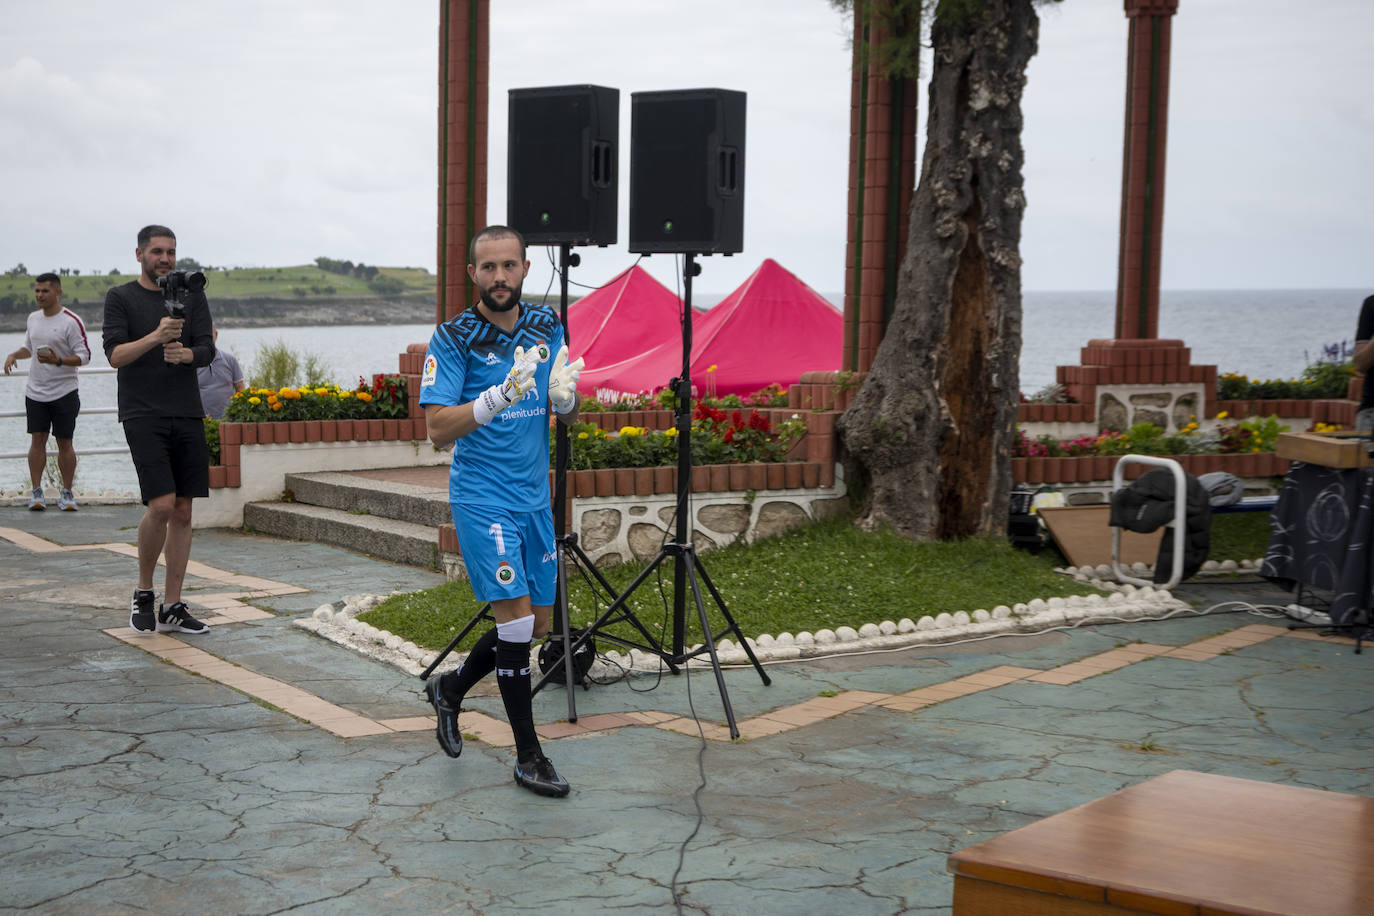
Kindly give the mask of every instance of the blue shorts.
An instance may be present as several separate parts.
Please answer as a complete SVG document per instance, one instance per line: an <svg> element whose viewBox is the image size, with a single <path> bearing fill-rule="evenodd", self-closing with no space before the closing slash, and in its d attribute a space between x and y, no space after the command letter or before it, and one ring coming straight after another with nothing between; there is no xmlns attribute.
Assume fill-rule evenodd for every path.
<svg viewBox="0 0 1374 916"><path fill-rule="evenodd" d="M532 606L552 606L556 597L556 546L551 513L547 508L532 512L514 511L501 507L452 504L452 511L457 537L465 568L475 596L479 601L488 602L528 595Z"/></svg>

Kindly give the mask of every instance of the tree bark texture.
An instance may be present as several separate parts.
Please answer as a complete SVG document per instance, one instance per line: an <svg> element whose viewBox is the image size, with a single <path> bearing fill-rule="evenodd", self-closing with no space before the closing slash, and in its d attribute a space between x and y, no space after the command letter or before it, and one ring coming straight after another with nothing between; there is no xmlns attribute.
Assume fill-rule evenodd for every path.
<svg viewBox="0 0 1374 916"><path fill-rule="evenodd" d="M1006 532L1010 480L1010 456L1019 399L1019 363L1022 318L1019 245L1024 204L1021 100L1026 68L1037 47L1038 19L1030 0L983 0L978 9L960 16L937 16L931 32L934 60L929 93L927 137L919 183L911 205L908 245L900 271L895 309L860 392L840 420L841 444L853 478L865 492L858 523L867 530L886 525L914 539L950 539Z"/></svg>

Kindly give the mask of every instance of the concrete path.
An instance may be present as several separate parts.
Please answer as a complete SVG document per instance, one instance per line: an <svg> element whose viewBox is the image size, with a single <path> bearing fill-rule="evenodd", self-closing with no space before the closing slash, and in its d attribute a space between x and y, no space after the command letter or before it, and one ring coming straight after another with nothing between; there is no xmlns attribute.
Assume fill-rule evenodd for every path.
<svg viewBox="0 0 1374 916"><path fill-rule="evenodd" d="M695 727L718 739L724 713L710 673L578 690L578 725L569 726L561 688L534 697L546 751L574 787L567 800L542 799L515 786L498 697L472 697L463 728L483 734L455 762L438 751L418 679L291 626L291 619L347 595L429 587L442 577L332 548L229 531L197 531L187 598L214 629L204 636L133 637L127 626L139 506L90 506L75 514L0 508L0 709L0 911L9 912L313 913L674 911L713 913L948 913L952 884L944 865L949 853L1169 770L1187 769L1371 796L1373 650L1356 656L1349 640L1290 633L1278 622L1236 613L1092 627L969 644L772 666L767 688L750 668L725 673L746 739L704 741ZM1290 598L1265 582L1180 586L1174 594L1202 608L1224 601L1283 604Z"/></svg>

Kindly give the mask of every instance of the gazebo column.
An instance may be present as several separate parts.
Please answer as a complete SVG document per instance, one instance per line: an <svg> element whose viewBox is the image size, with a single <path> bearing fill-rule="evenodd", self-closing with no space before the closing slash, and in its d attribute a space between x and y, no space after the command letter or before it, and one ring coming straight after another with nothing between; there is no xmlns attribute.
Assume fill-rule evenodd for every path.
<svg viewBox="0 0 1374 916"><path fill-rule="evenodd" d="M1123 0L1129 24L1120 238L1119 247L1115 339L1129 340L1157 338L1162 246L1171 31L1172 18L1178 8L1178 0Z"/></svg>
<svg viewBox="0 0 1374 916"><path fill-rule="evenodd" d="M1056 379L1075 401L1095 404L1096 427L1121 430L1140 422L1151 422L1171 432L1215 412L1217 367L1193 365L1183 340L1158 338L1171 31L1172 18L1178 9L1178 0L1123 0L1129 26L1118 272L1114 338L1090 340L1081 351L1081 365L1058 367Z"/></svg>
<svg viewBox="0 0 1374 916"><path fill-rule="evenodd" d="M871 51L884 37L872 14L865 18L857 4L854 19L847 247L845 264L843 369L856 373L869 370L895 304L898 269L906 248L910 205L915 183L916 124L918 89L915 79L885 77Z"/></svg>
<svg viewBox="0 0 1374 916"><path fill-rule="evenodd" d="M490 15L490 0L441 0L439 31L438 186L436 323L453 318L477 298L466 273L468 239L486 224Z"/></svg>

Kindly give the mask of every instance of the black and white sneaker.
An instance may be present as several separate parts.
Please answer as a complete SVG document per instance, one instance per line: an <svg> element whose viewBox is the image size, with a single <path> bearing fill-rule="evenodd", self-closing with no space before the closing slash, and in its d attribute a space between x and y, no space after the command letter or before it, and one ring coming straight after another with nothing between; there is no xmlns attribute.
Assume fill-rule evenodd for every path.
<svg viewBox="0 0 1374 916"><path fill-rule="evenodd" d="M570 790L569 783L560 776L554 768L551 761L541 754L536 754L530 761L516 763L514 770L514 778L518 784L538 794L553 797L563 797L568 795Z"/></svg>
<svg viewBox="0 0 1374 916"><path fill-rule="evenodd" d="M463 740L459 728L457 715L460 709L450 704L443 694L440 685L441 675L435 675L427 680L424 692L435 711L437 718L436 736L440 746L449 757L456 758L461 755Z"/></svg>
<svg viewBox="0 0 1374 916"><path fill-rule="evenodd" d="M209 626L191 616L184 602L177 602L169 606L161 605L157 617L156 630L161 631L169 631L196 634L208 632Z"/></svg>
<svg viewBox="0 0 1374 916"><path fill-rule="evenodd" d="M156 595L152 590L136 589L131 604L130 627L137 633L151 633L157 629L154 607Z"/></svg>

